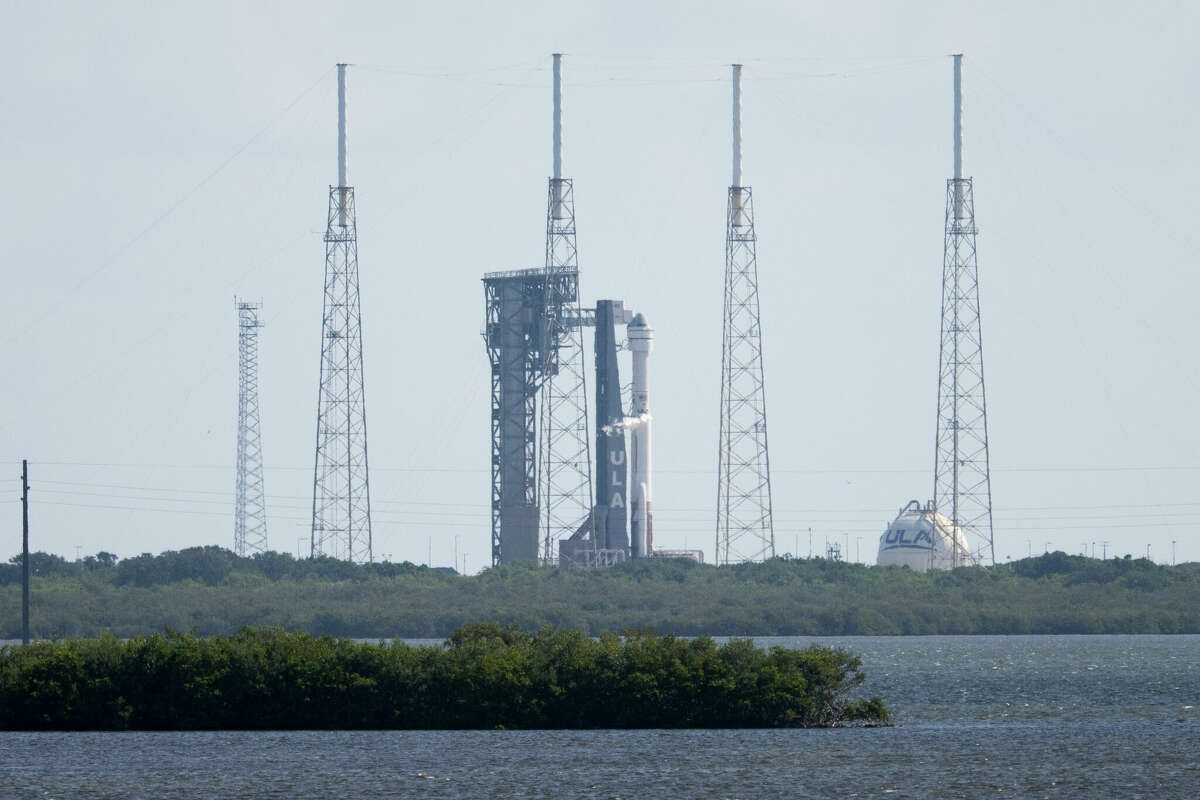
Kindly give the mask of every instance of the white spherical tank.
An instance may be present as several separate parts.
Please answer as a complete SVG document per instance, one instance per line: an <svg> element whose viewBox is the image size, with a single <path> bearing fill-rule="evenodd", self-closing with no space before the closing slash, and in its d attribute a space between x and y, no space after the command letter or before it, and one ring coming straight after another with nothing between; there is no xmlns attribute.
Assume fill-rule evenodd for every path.
<svg viewBox="0 0 1200 800"><path fill-rule="evenodd" d="M877 566L907 566L916 571L925 571L929 569L951 569L957 566L969 566L977 563L970 551L965 537L949 518L927 506L923 508L915 499L907 504L880 537Z"/></svg>

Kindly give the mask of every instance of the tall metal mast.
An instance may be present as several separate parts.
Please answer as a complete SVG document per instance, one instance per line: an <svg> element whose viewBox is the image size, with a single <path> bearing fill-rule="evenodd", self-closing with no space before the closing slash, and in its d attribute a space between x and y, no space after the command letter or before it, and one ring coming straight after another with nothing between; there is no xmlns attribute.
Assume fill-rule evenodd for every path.
<svg viewBox="0 0 1200 800"><path fill-rule="evenodd" d="M263 326L257 315L262 305L235 299L235 309L238 313L239 382L234 548L236 554L243 557L267 550L267 534L265 502L263 456L261 439L258 391L258 329Z"/></svg>
<svg viewBox="0 0 1200 800"><path fill-rule="evenodd" d="M955 566L972 563L995 563L982 342L980 316L975 216L973 201L973 179L962 176L962 54L954 55L954 151L953 178L947 181L937 419L934 482L934 506L962 531L971 552L953 552L951 562Z"/></svg>
<svg viewBox="0 0 1200 800"><path fill-rule="evenodd" d="M727 210L721 402L716 540L716 560L718 564L762 560L775 555L758 290L755 231L751 188L743 185L741 135L741 64L732 66L733 118L733 171Z"/></svg>
<svg viewBox="0 0 1200 800"><path fill-rule="evenodd" d="M592 485L585 374L585 359L580 301L575 219L572 180L562 175L562 54L553 54L553 174L549 180L546 224L544 334L546 343L541 392L539 437L539 497L542 508L542 560L554 559L554 542L574 535L592 520Z"/></svg>
<svg viewBox="0 0 1200 800"><path fill-rule="evenodd" d="M330 187L326 235L326 255L311 543L311 556L325 555L356 562L372 562L372 547L363 374L362 344L354 189L347 182L345 63L338 65L338 185Z"/></svg>

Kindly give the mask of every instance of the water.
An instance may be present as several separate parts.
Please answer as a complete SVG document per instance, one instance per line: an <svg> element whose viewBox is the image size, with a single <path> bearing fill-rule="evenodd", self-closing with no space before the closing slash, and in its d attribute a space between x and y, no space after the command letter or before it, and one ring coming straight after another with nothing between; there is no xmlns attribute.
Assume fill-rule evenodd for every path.
<svg viewBox="0 0 1200 800"><path fill-rule="evenodd" d="M896 714L893 728L798 731L273 732L0 734L0 798L342 798L424 797L433 798L978 798L1200 798L1200 636L856 637L760 639L760 643L800 647L815 641L844 646L861 654L869 679L862 693L882 695Z"/></svg>

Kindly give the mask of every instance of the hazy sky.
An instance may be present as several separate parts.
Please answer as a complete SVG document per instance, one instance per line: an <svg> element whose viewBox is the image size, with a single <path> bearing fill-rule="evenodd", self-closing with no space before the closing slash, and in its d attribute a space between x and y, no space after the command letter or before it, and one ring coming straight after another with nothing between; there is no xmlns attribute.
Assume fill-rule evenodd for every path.
<svg viewBox="0 0 1200 800"><path fill-rule="evenodd" d="M449 565L456 547L472 572L489 559L488 364L481 339L483 271L542 265L546 182L551 166L550 53L565 52L565 174L574 177L584 298L620 298L655 324L656 544L713 551L725 202L730 170L728 63L744 62L744 173L755 194L778 551L806 554L833 537L872 563L879 534L906 500L931 496L945 181L951 169L951 63L947 53L965 52L965 172L975 178L997 557L1048 549L1142 554L1200 560L1200 433L1196 360L1200 197L1197 10L1195 3L641 3L6 3L0 119L4 148L5 289L0 293L0 457L8 467L6 555L19 550L19 459L31 459L33 546L70 557L105 549L124 556L207 543L232 546L236 403L236 294L264 301L260 378L270 546L292 552L309 533L327 193L336 176L336 61L349 63L350 175L357 192L366 385L376 555Z"/></svg>

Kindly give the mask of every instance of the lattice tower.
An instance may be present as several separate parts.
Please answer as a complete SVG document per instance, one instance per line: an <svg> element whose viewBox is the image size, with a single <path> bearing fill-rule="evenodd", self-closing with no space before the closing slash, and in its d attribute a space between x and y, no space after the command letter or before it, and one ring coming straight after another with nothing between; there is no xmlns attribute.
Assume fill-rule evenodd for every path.
<svg viewBox="0 0 1200 800"><path fill-rule="evenodd" d="M934 508L951 519L963 533L970 552L954 552L951 564L995 563L991 506L991 494L977 256L977 249L972 178L962 178L962 124L961 55L954 55L954 177L947 181L946 200L934 489Z"/></svg>
<svg viewBox="0 0 1200 800"><path fill-rule="evenodd" d="M355 194L346 179L345 65L338 65L339 133L339 184L330 188L325 242L326 254L311 542L311 556L323 555L360 563L373 560L368 471L356 223Z"/></svg>
<svg viewBox="0 0 1200 800"><path fill-rule="evenodd" d="M526 270L490 273L484 276L485 317L483 335L491 369L491 469L492 565L537 560L541 550L539 534L541 519L537 503L538 480L537 409L545 359L542 349L542 307L546 295L544 267Z"/></svg>
<svg viewBox="0 0 1200 800"><path fill-rule="evenodd" d="M254 553L267 551L267 530L265 500L263 456L260 425L260 410L258 394L258 329L263 326L258 317L261 304L234 299L238 317L239 383L235 509L234 550L237 555L245 557Z"/></svg>
<svg viewBox="0 0 1200 800"><path fill-rule="evenodd" d="M716 562L720 564L763 560L775 555L759 303L755 229L751 188L743 185L741 161L741 65L733 65L733 181L729 189L727 211L720 429L719 438Z"/></svg>
<svg viewBox="0 0 1200 800"><path fill-rule="evenodd" d="M554 543L571 536L591 521L593 495L587 407L586 368L580 300L574 201L572 179L562 177L562 121L561 54L553 54L553 174L549 180L546 223L544 331L547 344L540 397L539 456L539 496L542 513L542 559L548 563L555 558Z"/></svg>

